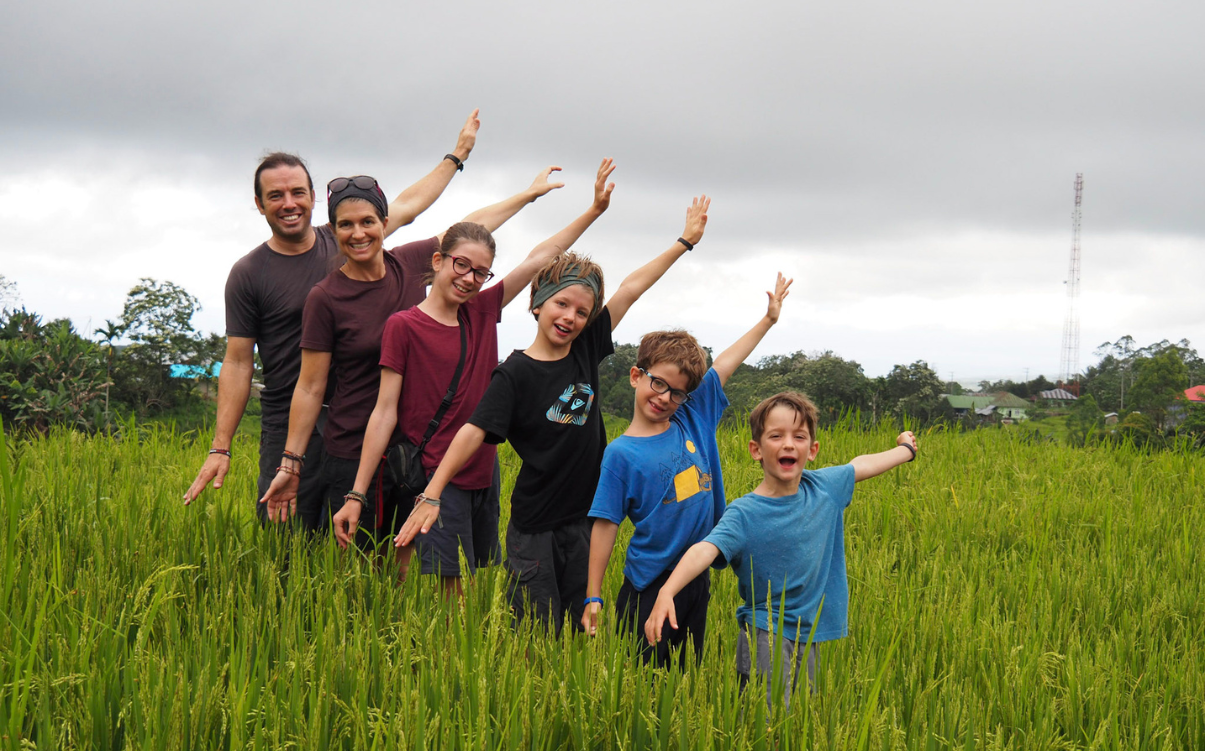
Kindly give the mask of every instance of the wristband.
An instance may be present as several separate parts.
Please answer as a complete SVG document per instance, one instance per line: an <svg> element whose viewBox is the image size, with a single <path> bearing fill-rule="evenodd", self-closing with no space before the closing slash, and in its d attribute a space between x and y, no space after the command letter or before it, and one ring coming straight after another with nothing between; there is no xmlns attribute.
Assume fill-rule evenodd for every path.
<svg viewBox="0 0 1205 751"><path fill-rule="evenodd" d="M910 462L915 460L917 452L910 444L904 443L899 445L907 449L911 452L912 456L908 461Z"/></svg>
<svg viewBox="0 0 1205 751"><path fill-rule="evenodd" d="M682 237L679 237L677 241L682 244L686 247L687 251L692 251L695 246L694 244L688 241Z"/></svg>
<svg viewBox="0 0 1205 751"><path fill-rule="evenodd" d="M583 604L585 607L592 603L598 603L601 607L604 603L602 597L586 597Z"/></svg>
<svg viewBox="0 0 1205 751"><path fill-rule="evenodd" d="M276 467L276 472L280 472L283 471L288 474L299 477L300 475L300 471L292 467L287 466L283 465Z"/></svg>
<svg viewBox="0 0 1205 751"><path fill-rule="evenodd" d="M214 448L211 448L208 453L211 455L216 454L222 455L228 458L232 457L230 450Z"/></svg>
<svg viewBox="0 0 1205 751"><path fill-rule="evenodd" d="M345 503L351 500L357 501L364 507L368 507L368 499L366 494L354 490L350 490L343 498Z"/></svg>
<svg viewBox="0 0 1205 751"><path fill-rule="evenodd" d="M304 465L306 458L304 454L300 455L287 450L284 450L282 454L282 459L285 459L297 462L299 464Z"/></svg>
<svg viewBox="0 0 1205 751"><path fill-rule="evenodd" d="M420 492L414 499L414 507L411 512L411 515L417 509L421 502L434 507L438 513L441 505L441 499L428 497L423 493ZM436 522L441 529L443 528L443 522L442 515L437 516Z"/></svg>
<svg viewBox="0 0 1205 751"><path fill-rule="evenodd" d="M444 160L449 160L453 162L455 166L457 171L463 171L464 162L453 154L449 153L444 156Z"/></svg>

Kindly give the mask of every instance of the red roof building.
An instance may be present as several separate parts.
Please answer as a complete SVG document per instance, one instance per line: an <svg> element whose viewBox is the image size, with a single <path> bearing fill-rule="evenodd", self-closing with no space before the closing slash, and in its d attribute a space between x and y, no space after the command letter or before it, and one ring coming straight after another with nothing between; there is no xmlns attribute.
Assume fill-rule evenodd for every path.
<svg viewBox="0 0 1205 751"><path fill-rule="evenodd" d="M1187 400L1195 402L1205 402L1205 384L1186 389L1184 393Z"/></svg>

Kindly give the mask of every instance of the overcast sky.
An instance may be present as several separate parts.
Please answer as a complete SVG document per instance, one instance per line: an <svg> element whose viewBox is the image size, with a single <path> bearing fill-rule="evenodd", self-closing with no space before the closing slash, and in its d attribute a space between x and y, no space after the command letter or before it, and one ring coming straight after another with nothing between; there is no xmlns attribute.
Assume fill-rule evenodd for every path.
<svg viewBox="0 0 1205 751"><path fill-rule="evenodd" d="M500 3L260 3L50 2L6 6L0 50L0 273L16 284L24 304L47 317L67 316L88 331L119 315L126 292L142 277L172 280L201 299L198 329L224 331L222 290L229 267L270 234L253 205L252 174L264 150L293 149L308 159L316 184L344 174L372 173L392 195L427 172L452 145L468 111L482 108L478 147L439 203L393 237L398 243L434 234L472 209L520 190L547 164L561 164L567 187L537 202L500 231L497 269L505 270L588 205L594 168L604 155L617 161L613 207L576 245L602 263L612 290L627 272L674 242L693 194L714 196L706 239L636 306L615 335L625 343L654 328L682 325L719 350L757 321L777 269L797 280L780 321L754 356L826 349L861 363L869 376L921 359L960 381L1058 374L1075 173L1084 172L1081 368L1097 344L1130 333L1142 344L1165 338L1205 345L1205 133L1205 4L1197 2L917 2L771 3L529 2L514 10ZM528 344L535 328L519 302L508 310L501 330L503 351Z"/></svg>

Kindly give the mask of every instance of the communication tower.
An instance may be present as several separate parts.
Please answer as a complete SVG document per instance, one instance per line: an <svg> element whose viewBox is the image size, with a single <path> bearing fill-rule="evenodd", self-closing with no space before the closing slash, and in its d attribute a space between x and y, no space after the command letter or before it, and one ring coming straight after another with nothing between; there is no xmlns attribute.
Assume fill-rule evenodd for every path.
<svg viewBox="0 0 1205 751"><path fill-rule="evenodd" d="M1063 330L1061 359L1059 373L1062 381L1066 386L1078 373L1078 361L1080 345L1080 331L1077 305L1079 294L1081 258L1080 236L1081 232L1081 210L1083 183L1083 173L1077 173L1074 186L1075 190L1074 208L1072 215L1073 236L1070 256L1068 276L1066 281L1068 308Z"/></svg>

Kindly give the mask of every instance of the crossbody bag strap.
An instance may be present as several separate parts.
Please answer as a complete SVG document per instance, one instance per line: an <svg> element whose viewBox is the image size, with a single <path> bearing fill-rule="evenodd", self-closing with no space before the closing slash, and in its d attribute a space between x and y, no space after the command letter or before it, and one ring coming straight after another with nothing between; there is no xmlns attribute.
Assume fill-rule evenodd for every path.
<svg viewBox="0 0 1205 751"><path fill-rule="evenodd" d="M418 448L418 453L421 455L427 444L434 434L452 403L462 374L467 352L467 339L466 322L460 315L458 310L458 319L460 334L460 357L448 390L434 416L430 422L421 443Z"/></svg>

